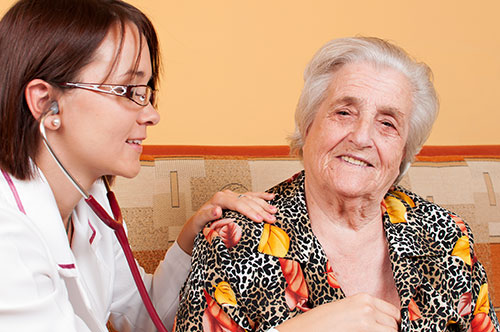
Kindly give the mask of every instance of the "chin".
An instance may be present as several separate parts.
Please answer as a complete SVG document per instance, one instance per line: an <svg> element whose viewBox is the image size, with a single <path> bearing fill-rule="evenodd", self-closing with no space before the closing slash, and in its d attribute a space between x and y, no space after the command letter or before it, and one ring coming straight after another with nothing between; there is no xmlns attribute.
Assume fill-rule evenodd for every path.
<svg viewBox="0 0 500 332"><path fill-rule="evenodd" d="M133 166L132 164L128 165L130 167L120 169L113 173L113 175L118 176L120 176L126 178L133 178L137 176L139 174L140 170L140 162L136 161Z"/></svg>
<svg viewBox="0 0 500 332"><path fill-rule="evenodd" d="M343 188L337 191L342 196L346 198L357 199L355 198L367 197L365 196L370 195L372 194L364 190L362 191L358 189L360 188L346 189Z"/></svg>
<svg viewBox="0 0 500 332"><path fill-rule="evenodd" d="M354 181L349 183L342 183L337 186L336 192L342 196L348 198L352 198L352 199L364 197L368 196L372 196L374 194L374 190L364 182L362 183Z"/></svg>

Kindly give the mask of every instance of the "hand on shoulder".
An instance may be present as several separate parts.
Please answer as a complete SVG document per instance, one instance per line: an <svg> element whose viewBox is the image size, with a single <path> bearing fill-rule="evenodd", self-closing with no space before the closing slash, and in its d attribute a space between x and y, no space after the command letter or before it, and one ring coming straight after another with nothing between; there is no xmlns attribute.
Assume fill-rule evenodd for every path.
<svg viewBox="0 0 500 332"><path fill-rule="evenodd" d="M276 219L274 215L277 211L275 207L266 202L273 199L275 195L270 193L260 192L248 192L243 194L239 194L228 190L224 190L215 194L187 221L177 239L178 244L185 252L190 254L193 248L194 239L197 233L202 230L205 225L209 222L218 219L222 217L222 210L234 210L246 216L255 222L263 222L273 223Z"/></svg>

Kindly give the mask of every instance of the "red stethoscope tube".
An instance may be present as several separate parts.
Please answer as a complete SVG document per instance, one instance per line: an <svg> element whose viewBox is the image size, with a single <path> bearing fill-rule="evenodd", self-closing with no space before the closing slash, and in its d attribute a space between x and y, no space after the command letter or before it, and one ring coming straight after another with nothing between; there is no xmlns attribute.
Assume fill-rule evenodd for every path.
<svg viewBox="0 0 500 332"><path fill-rule="evenodd" d="M85 201L98 217L109 227L113 229L125 255L126 259L142 300L150 316L158 331L163 332L168 332L155 309L150 298L138 269L123 226L122 221L121 211L113 191L108 191L107 195L114 219L110 216L91 194Z"/></svg>

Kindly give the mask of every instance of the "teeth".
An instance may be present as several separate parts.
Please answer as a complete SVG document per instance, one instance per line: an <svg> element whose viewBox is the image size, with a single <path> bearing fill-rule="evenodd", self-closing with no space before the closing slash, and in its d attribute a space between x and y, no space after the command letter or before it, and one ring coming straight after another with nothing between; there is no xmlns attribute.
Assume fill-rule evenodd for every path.
<svg viewBox="0 0 500 332"><path fill-rule="evenodd" d="M125 142L132 144L136 144L140 145L142 144L142 140L128 140Z"/></svg>
<svg viewBox="0 0 500 332"><path fill-rule="evenodd" d="M366 162L356 159L353 158L348 156L342 156L341 159L349 163L359 166L368 166L368 164Z"/></svg>

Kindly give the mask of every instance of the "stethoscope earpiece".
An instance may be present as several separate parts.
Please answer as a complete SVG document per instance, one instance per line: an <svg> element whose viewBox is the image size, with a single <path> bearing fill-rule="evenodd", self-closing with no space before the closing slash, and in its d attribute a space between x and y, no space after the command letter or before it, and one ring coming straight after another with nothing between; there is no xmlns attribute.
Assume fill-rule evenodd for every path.
<svg viewBox="0 0 500 332"><path fill-rule="evenodd" d="M58 103L57 101L53 101L50 106L49 109L49 110L52 114L53 115L54 115L59 113L59 108Z"/></svg>

